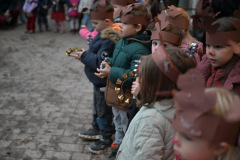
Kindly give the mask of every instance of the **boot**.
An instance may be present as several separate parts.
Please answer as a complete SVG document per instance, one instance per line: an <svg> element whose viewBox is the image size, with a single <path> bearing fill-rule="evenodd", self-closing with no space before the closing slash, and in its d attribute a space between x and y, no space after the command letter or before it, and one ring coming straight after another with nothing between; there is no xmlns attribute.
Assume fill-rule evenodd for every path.
<svg viewBox="0 0 240 160"><path fill-rule="evenodd" d="M42 32L43 31L42 28L41 24L39 24L39 32Z"/></svg>
<svg viewBox="0 0 240 160"><path fill-rule="evenodd" d="M48 24L45 25L45 30L48 32L52 31L50 30Z"/></svg>

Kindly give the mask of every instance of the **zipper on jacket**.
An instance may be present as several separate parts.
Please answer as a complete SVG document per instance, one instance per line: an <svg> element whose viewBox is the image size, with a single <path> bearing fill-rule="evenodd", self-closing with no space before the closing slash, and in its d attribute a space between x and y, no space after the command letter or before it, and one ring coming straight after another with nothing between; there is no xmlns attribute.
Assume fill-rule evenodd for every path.
<svg viewBox="0 0 240 160"><path fill-rule="evenodd" d="M216 73L215 73L213 77L213 81L212 79L210 86L208 87L211 88L215 79Z"/></svg>

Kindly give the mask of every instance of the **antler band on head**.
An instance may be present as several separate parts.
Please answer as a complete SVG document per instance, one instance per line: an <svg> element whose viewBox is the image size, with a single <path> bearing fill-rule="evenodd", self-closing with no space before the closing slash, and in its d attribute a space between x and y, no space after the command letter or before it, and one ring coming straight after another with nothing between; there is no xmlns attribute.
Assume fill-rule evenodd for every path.
<svg viewBox="0 0 240 160"><path fill-rule="evenodd" d="M111 19L112 21L113 17L113 12L108 12L106 11L110 8L109 7L106 3L106 0L99 0L95 3L99 3L98 4L97 8L96 6L97 10L98 11L90 11L90 17L91 19L100 20Z"/></svg>
<svg viewBox="0 0 240 160"><path fill-rule="evenodd" d="M115 5L125 6L130 4L133 3L133 0L111 0L111 3Z"/></svg>
<svg viewBox="0 0 240 160"><path fill-rule="evenodd" d="M186 73L179 76L177 83L178 87L180 91L175 93L174 97L176 102L176 111L175 116L172 120L172 127L180 132L184 133L190 136L195 137L202 138L211 142L218 143L222 142L226 142L230 144L235 145L236 139L238 136L238 132L240 124L239 122L229 122L224 119L224 117L215 115L211 112L215 106L216 100L216 95L210 92L205 92L205 81L203 77L200 72L196 69L191 69Z"/></svg>

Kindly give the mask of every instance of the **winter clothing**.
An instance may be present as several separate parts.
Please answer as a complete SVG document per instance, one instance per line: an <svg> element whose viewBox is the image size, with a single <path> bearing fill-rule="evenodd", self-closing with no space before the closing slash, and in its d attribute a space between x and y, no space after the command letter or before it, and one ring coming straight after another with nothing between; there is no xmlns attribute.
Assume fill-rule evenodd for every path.
<svg viewBox="0 0 240 160"><path fill-rule="evenodd" d="M32 32L35 32L35 24L37 12L38 1L36 0L28 0L26 1L25 2L23 8L24 11L27 12L27 18L26 27L28 33L28 31Z"/></svg>
<svg viewBox="0 0 240 160"><path fill-rule="evenodd" d="M199 63L197 67L203 75L205 77L206 83L206 87L224 87L230 90L232 90L239 94L240 96L240 74L239 70L240 66L240 61L238 61L234 68L231 70L226 80L218 80L218 78L221 74L223 70L222 68L216 68L211 66L210 62L207 57L207 55L204 55L201 62Z"/></svg>
<svg viewBox="0 0 240 160"><path fill-rule="evenodd" d="M87 27L85 27L79 30L79 32L80 36L86 40L88 40L89 34L92 40L98 33L96 30L96 29L92 32L89 31Z"/></svg>
<svg viewBox="0 0 240 160"><path fill-rule="evenodd" d="M72 6L72 7L70 7L68 11L68 15L71 17L77 17L78 15L78 7L77 7L78 6L80 0L69 0L69 1ZM74 6L73 8L73 4L76 4L77 5L75 8Z"/></svg>
<svg viewBox="0 0 240 160"><path fill-rule="evenodd" d="M53 11L51 15L51 19L59 21L65 21L66 17L65 16L64 4L66 3L66 0L55 0L51 1L53 2Z"/></svg>
<svg viewBox="0 0 240 160"><path fill-rule="evenodd" d="M136 62L133 60L138 60L142 55L146 55L151 53L151 43L142 43L138 41L145 41L145 42L150 40L150 36L146 34L137 34L137 35L121 39L116 45L113 55L113 57L109 59L109 61L111 65L111 69L109 73L109 77L110 81L114 84L116 84L117 79L120 78L120 80L124 81L124 78L121 76L125 73L129 73L129 72L134 70ZM126 84L131 87L132 81L129 80L127 84L127 81Z"/></svg>
<svg viewBox="0 0 240 160"><path fill-rule="evenodd" d="M114 49L115 47L115 43L119 40L120 36L120 34L112 29L110 28L108 28L104 30L93 39L90 43L90 45L89 50L88 50L82 54L81 60L85 65L85 72L89 80L96 86L102 87L106 86L106 78L104 79L97 77L94 73L104 59L104 58L105 57L101 58L101 55L106 54L108 54L107 57L111 57Z"/></svg>
<svg viewBox="0 0 240 160"><path fill-rule="evenodd" d="M100 153L102 149L103 151L105 148L101 148L101 144L104 143L106 147L110 147L112 141L111 137L114 129L112 125L112 116L111 107L107 106L104 96L104 91L106 84L106 78L102 79L98 77L94 74L96 72L97 68L99 68L101 63L104 59L106 57L111 57L116 43L120 38L120 34L112 29L110 28L106 28L97 35L90 43L89 50L86 51L82 54L81 59L82 62L85 66L85 72L89 80L93 83L94 87L94 95L93 99L94 103L93 114L93 118L92 127L96 129L99 129L102 136L103 137L100 142L95 145L90 147L90 151Z"/></svg>
<svg viewBox="0 0 240 160"><path fill-rule="evenodd" d="M115 48L114 50L113 57L109 59L110 65L111 65L111 69L109 73L109 80L114 84L116 84L117 79L122 79L120 80L124 81L124 78L121 76L125 73L127 73L129 77L129 72L134 70L137 63L135 60L138 60L142 55L146 55L151 53L151 49L150 36L146 34L139 34L132 36L123 38L117 43ZM128 126L128 122L127 111L122 110L117 107L119 106L113 106L112 111L113 111L115 128L116 132L115 133L115 140L113 144L121 144L123 138L126 132ZM127 86L131 86L133 79L126 82ZM149 43L142 43L139 41L149 41Z"/></svg>
<svg viewBox="0 0 240 160"><path fill-rule="evenodd" d="M152 159L161 160L159 159L168 160L172 160L174 157L173 143L172 140L175 136L175 132L170 123L169 118L173 118L175 110L175 104L173 99L167 99L159 102L156 102L152 108L148 108L144 106L139 111L135 116L130 125L124 138L117 154L117 159L122 160L145 160L149 159L154 160Z"/></svg>
<svg viewBox="0 0 240 160"><path fill-rule="evenodd" d="M38 0L38 20L39 30L42 31L42 25L41 27L42 21L45 25L45 29L48 31L49 30L48 26L48 22L47 18L48 10L51 6L52 5L52 1L50 0ZM47 6L47 9L42 8L45 6Z"/></svg>
<svg viewBox="0 0 240 160"><path fill-rule="evenodd" d="M92 26L92 22L90 18L90 9L93 3L93 0L81 0L78 7L78 11L79 13L83 13L83 16L81 24L83 26L87 26L88 30L91 32L95 29ZM84 12L81 11L85 8L89 9L88 10Z"/></svg>
<svg viewBox="0 0 240 160"><path fill-rule="evenodd" d="M198 41L196 41L198 46L197 51L198 52L194 53L194 56L197 64L199 64L204 53L203 48L203 43ZM189 50L189 49L191 46L191 44L187 44L189 43L185 40L183 40L180 48L185 50Z"/></svg>

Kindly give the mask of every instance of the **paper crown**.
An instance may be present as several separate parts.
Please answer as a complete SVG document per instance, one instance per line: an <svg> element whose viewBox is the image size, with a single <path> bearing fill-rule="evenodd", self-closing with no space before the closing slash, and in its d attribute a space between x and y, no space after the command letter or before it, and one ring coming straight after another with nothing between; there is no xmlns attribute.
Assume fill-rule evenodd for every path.
<svg viewBox="0 0 240 160"><path fill-rule="evenodd" d="M120 19L122 23L133 24L137 24L148 25L148 21L146 16L134 16L131 14L130 14L135 4L134 3L129 5L128 5L122 8L122 15ZM143 4L139 4L137 5L141 5Z"/></svg>
<svg viewBox="0 0 240 160"><path fill-rule="evenodd" d="M200 28L206 31L206 44L216 46L224 46L229 45L228 41L231 40L235 42L240 43L240 7L239 5L239 9L235 11L234 12L234 16L239 19L239 21L233 20L232 23L236 30L232 31L221 32L217 32L217 30L220 25L218 24L212 24L216 19L206 14L204 14L201 16L195 16L194 18L202 19L203 20L203 24L199 21L195 22L195 26L198 28Z"/></svg>
<svg viewBox="0 0 240 160"><path fill-rule="evenodd" d="M155 25L157 31L156 33L159 38L161 44L157 49L156 51L152 53L152 55L153 59L162 72L172 81L176 83L178 77L181 73L177 67L173 64L170 58L163 45L163 40L161 28L161 23L159 19Z"/></svg>
<svg viewBox="0 0 240 160"><path fill-rule="evenodd" d="M133 0L111 0L110 2L115 5L125 6L130 4L133 3Z"/></svg>
<svg viewBox="0 0 240 160"><path fill-rule="evenodd" d="M159 40L161 36L163 39L163 41L173 44L177 46L179 46L181 44L181 40L179 35L169 32L165 31L162 30L167 27L169 23L169 21L166 21L166 16L163 16L166 14L164 13L161 14L165 14L163 15L158 15L158 16L154 18L156 23L155 22L154 29L152 31L151 40ZM161 26L161 31L160 28L160 24ZM162 32L161 33L161 34L158 33Z"/></svg>
<svg viewBox="0 0 240 160"><path fill-rule="evenodd" d="M175 92L174 96L176 103L176 110L174 118L172 120L172 127L178 131L193 137L202 138L210 142L216 143L225 142L235 146L237 140L240 123L238 122L230 122L226 120L223 116L219 116L215 115L211 112L215 105L216 101L216 96L208 91L207 93L204 91L205 87L205 81L203 77L199 71L195 69L191 69L186 73L179 76L177 83L178 87L180 90L179 92ZM239 104L238 103L238 107L234 106L239 109ZM238 118L239 116L239 110L238 112Z"/></svg>
<svg viewBox="0 0 240 160"><path fill-rule="evenodd" d="M99 0L95 3L98 3L98 6L96 7L96 11L90 11L90 17L91 19L100 20L111 19L112 21L113 17L113 12L107 12L107 11L110 7L110 6L106 4L106 0Z"/></svg>

